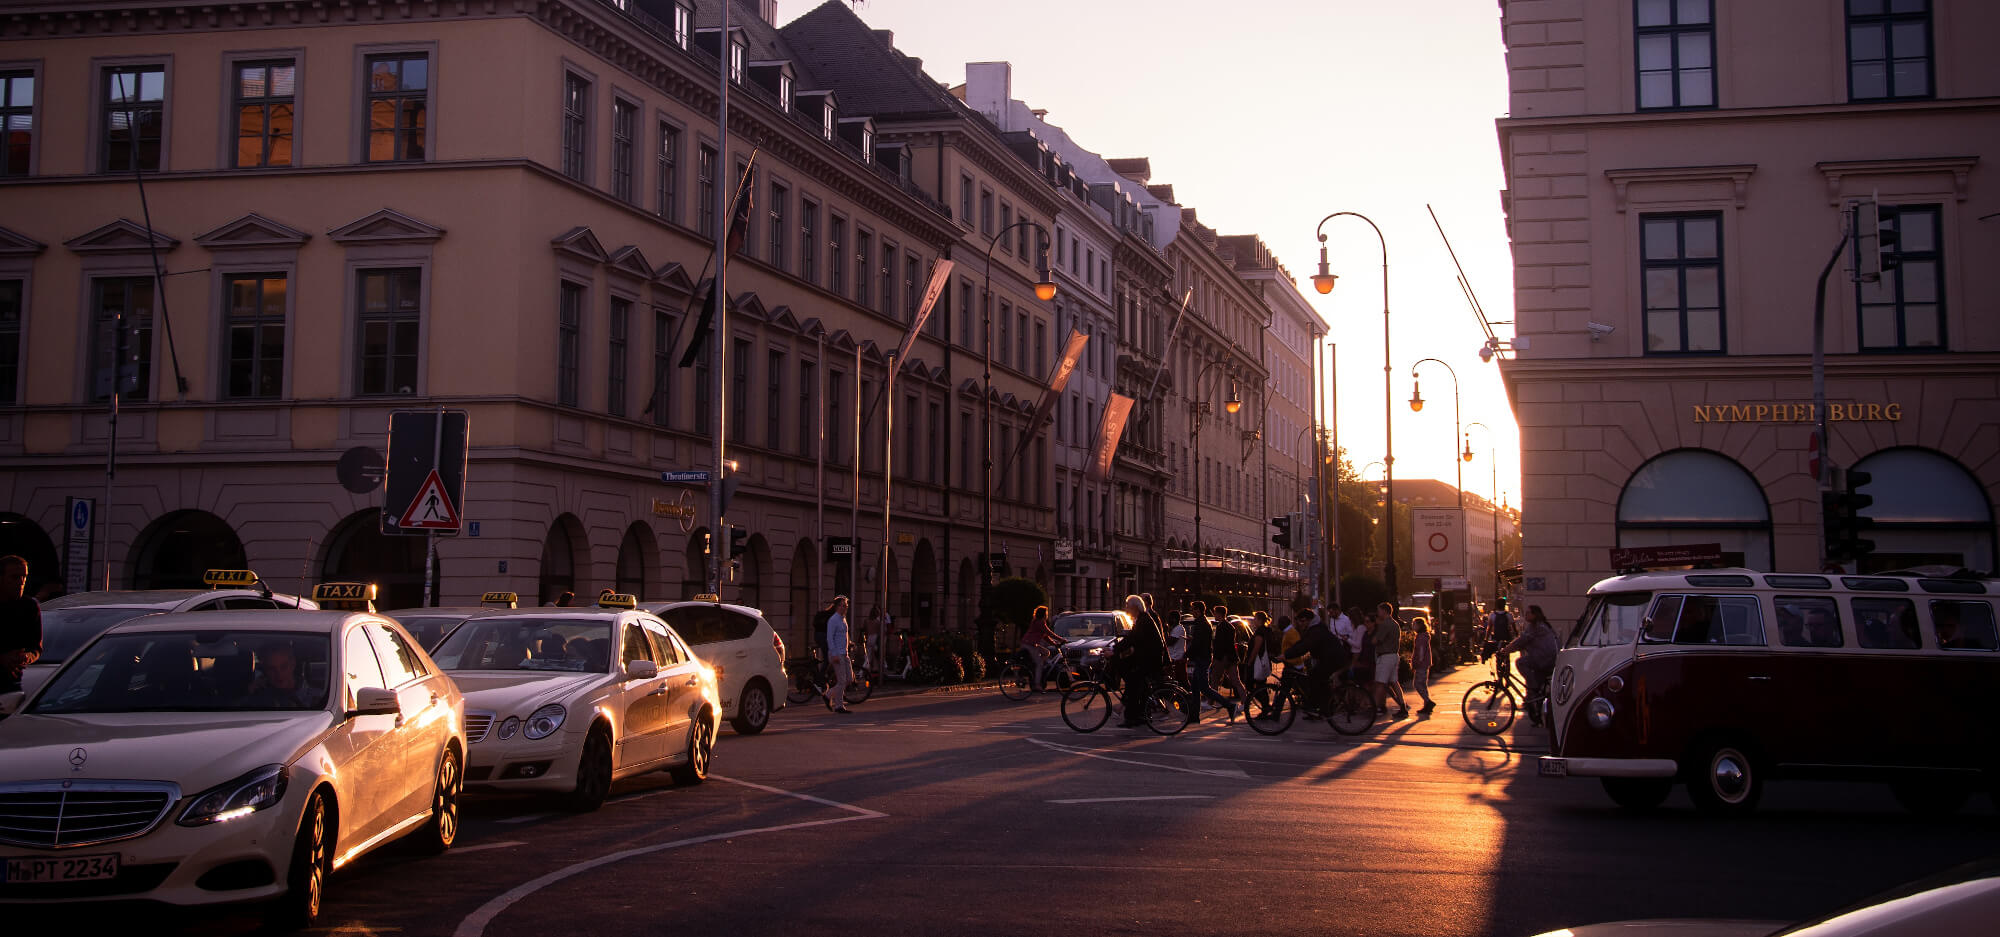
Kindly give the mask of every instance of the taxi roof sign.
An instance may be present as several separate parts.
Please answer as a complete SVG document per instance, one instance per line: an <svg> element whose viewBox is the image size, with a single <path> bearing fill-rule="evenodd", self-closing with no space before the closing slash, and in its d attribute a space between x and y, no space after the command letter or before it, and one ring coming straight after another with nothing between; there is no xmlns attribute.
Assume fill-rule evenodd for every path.
<svg viewBox="0 0 2000 937"><path fill-rule="evenodd" d="M251 570L209 569L204 572L203 583L213 588L219 588L227 586L238 587L247 587L261 581L255 572Z"/></svg>
<svg viewBox="0 0 2000 937"><path fill-rule="evenodd" d="M373 601L377 593L377 586L372 583L346 582L328 582L315 585L312 597L323 609L349 611L374 611Z"/></svg>
<svg viewBox="0 0 2000 937"><path fill-rule="evenodd" d="M607 592L599 596L598 606L604 608L636 609L637 599L633 594L613 593Z"/></svg>
<svg viewBox="0 0 2000 937"><path fill-rule="evenodd" d="M698 594L692 597L693 601L720 603L721 599L718 594L706 593Z"/></svg>
<svg viewBox="0 0 2000 937"><path fill-rule="evenodd" d="M505 608L518 608L518 594L513 592L499 591L485 592L480 599L482 605L499 605L504 604Z"/></svg>

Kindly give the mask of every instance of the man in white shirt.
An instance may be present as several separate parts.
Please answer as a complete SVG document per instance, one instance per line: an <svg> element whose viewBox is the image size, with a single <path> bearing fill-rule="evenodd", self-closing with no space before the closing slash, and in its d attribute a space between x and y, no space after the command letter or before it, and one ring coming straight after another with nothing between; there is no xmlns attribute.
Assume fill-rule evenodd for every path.
<svg viewBox="0 0 2000 937"><path fill-rule="evenodd" d="M1364 636L1362 631L1356 628L1345 611L1341 610L1333 621L1331 629L1334 634L1348 645L1350 652L1359 655L1361 648L1361 643Z"/></svg>
<svg viewBox="0 0 2000 937"><path fill-rule="evenodd" d="M832 614L827 623L827 645L833 685L827 692L836 713L850 713L844 703L845 694L852 678L849 654L849 631L846 617L850 601L844 596L837 596L832 603Z"/></svg>

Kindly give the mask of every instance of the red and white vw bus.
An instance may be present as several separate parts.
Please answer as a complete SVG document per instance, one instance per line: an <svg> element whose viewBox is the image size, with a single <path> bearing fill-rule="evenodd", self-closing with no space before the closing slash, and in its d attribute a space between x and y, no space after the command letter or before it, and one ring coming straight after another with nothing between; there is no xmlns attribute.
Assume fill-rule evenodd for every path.
<svg viewBox="0 0 2000 937"><path fill-rule="evenodd" d="M1685 782L1697 807L1716 813L1747 812L1755 806L1766 782L1783 778L1887 781L1902 804L1921 813L1949 813L1982 787L2000 801L2000 722L1992 711L1993 692L2000 687L2000 640L1995 611L2000 579L1899 575L1801 575L1728 569L1637 573L1609 578L1591 587L1587 609L1563 644L1550 689L1552 754L1539 759L1542 777L1598 777L1615 802L1634 809L1658 806L1676 782Z"/></svg>

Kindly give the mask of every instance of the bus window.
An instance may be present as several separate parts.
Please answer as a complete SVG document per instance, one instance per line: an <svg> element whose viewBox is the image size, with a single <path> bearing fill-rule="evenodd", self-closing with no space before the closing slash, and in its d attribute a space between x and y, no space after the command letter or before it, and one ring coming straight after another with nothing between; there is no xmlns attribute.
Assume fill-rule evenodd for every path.
<svg viewBox="0 0 2000 937"><path fill-rule="evenodd" d="M1718 602L1720 634L1711 633L1709 641L1734 646L1764 646L1766 642L1759 601L1753 596L1726 596L1722 597L1702 597Z"/></svg>
<svg viewBox="0 0 2000 937"><path fill-rule="evenodd" d="M1908 599L1892 598L1856 598L1851 599L1851 607L1857 628L1859 646L1864 648L1912 650L1921 646L1912 602Z"/></svg>
<svg viewBox="0 0 2000 937"><path fill-rule="evenodd" d="M1643 626L1644 639L1651 642L1671 642L1674 638L1676 623L1679 618L1683 597L1676 595L1662 595L1645 620Z"/></svg>
<svg viewBox="0 0 2000 937"><path fill-rule="evenodd" d="M1940 649L1955 650L2000 650L2000 635L1997 635L1992 606L1987 602L1975 601L1931 600L1930 606L1937 645Z"/></svg>
<svg viewBox="0 0 2000 937"><path fill-rule="evenodd" d="M1738 646L1762 646L1766 643L1758 600L1753 596L1726 596L1694 595L1690 596L1663 596L1645 623L1645 634L1648 641L1682 644L1716 644Z"/></svg>
<svg viewBox="0 0 2000 937"><path fill-rule="evenodd" d="M1599 595L1587 611L1572 639L1571 646L1618 646L1632 643L1640 629L1645 608L1651 600L1653 594L1646 592L1622 592Z"/></svg>
<svg viewBox="0 0 2000 937"><path fill-rule="evenodd" d="M1836 602L1829 596L1775 596L1774 605L1782 644L1794 647L1840 647L1844 644Z"/></svg>

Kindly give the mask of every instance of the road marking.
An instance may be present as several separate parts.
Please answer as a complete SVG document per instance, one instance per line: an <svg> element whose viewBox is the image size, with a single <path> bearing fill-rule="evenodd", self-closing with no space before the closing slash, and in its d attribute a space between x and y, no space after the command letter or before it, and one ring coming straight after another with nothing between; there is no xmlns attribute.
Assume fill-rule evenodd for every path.
<svg viewBox="0 0 2000 937"><path fill-rule="evenodd" d="M861 820L883 818L886 814L866 808L746 781L711 775L710 779L828 806L849 812L848 816L763 827L749 828L694 837L624 850L566 866L524 883L490 900L462 920L454 932L454 937L481 937L492 920L516 903L553 884L582 873L627 859L693 845L759 834L811 828Z"/></svg>
<svg viewBox="0 0 2000 937"><path fill-rule="evenodd" d="M1114 757L1078 748L1047 742L1039 739L1029 738L1028 742L1054 751L1125 764L1212 777L1239 779L1247 776L1240 769L1228 770L1209 770L1165 765L1125 758Z"/></svg>
<svg viewBox="0 0 2000 937"><path fill-rule="evenodd" d="M1211 795L1162 795L1158 796L1142 796L1070 799L1056 799L1045 801L1051 804L1072 805L1123 802L1166 801L1204 799L1213 799Z"/></svg>
<svg viewBox="0 0 2000 937"><path fill-rule="evenodd" d="M1201 768L1204 762L1211 763L1212 767L1206 768L1207 772L1219 776L1248 780L1249 776L1243 769L1232 764L1225 764L1230 760L1206 756L1182 755L1182 760L1192 768Z"/></svg>
<svg viewBox="0 0 2000 937"><path fill-rule="evenodd" d="M526 845L524 841L501 841L503 842L485 843L453 848L450 852L455 855L494 849L507 848Z"/></svg>
<svg viewBox="0 0 2000 937"><path fill-rule="evenodd" d="M522 824L544 819L552 815L548 813L537 813L501 819L495 822L505 824Z"/></svg>

